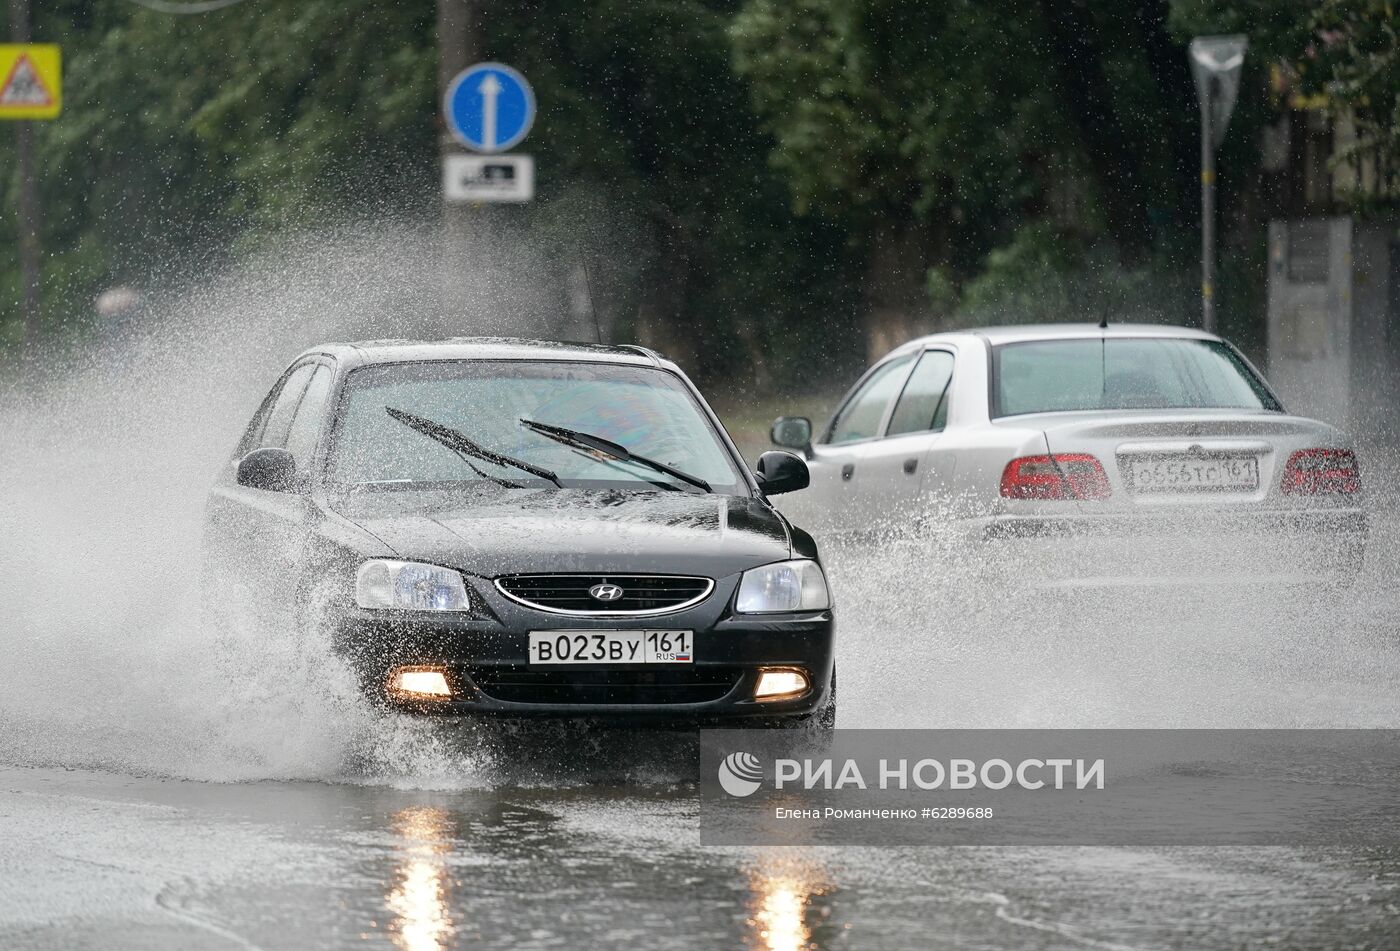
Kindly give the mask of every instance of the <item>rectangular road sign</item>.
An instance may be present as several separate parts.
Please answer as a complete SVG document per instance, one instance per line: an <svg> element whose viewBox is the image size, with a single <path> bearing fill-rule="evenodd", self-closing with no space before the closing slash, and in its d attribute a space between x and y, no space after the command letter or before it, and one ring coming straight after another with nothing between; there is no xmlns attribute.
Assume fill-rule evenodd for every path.
<svg viewBox="0 0 1400 951"><path fill-rule="evenodd" d="M482 155L455 154L446 156L443 161L443 183L445 199L450 202L517 203L531 201L534 196L534 166L532 156L509 154Z"/></svg>
<svg viewBox="0 0 1400 951"><path fill-rule="evenodd" d="M60 47L55 44L0 44L0 120L55 119L61 111L62 100Z"/></svg>

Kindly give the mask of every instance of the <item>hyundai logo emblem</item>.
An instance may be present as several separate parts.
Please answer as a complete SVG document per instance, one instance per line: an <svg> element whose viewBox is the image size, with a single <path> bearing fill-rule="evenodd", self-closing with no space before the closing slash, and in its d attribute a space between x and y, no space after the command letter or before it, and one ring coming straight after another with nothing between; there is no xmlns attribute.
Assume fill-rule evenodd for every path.
<svg viewBox="0 0 1400 951"><path fill-rule="evenodd" d="M618 600L623 596L624 592L622 588L615 584L609 583L601 583L591 587L588 592L593 599L603 602L610 602Z"/></svg>

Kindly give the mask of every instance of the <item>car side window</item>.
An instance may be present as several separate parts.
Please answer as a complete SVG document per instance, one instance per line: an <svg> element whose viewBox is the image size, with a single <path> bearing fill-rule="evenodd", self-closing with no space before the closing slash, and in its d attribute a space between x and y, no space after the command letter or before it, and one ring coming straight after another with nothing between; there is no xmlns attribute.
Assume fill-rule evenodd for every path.
<svg viewBox="0 0 1400 951"><path fill-rule="evenodd" d="M878 367L865 381L838 412L832 424L827 442L831 445L876 437L886 409L898 390L913 357L909 356L892 360Z"/></svg>
<svg viewBox="0 0 1400 951"><path fill-rule="evenodd" d="M315 370L315 364L307 363L296 368L286 379L278 395L268 413L260 438L256 439L254 448L284 448L294 414L309 381Z"/></svg>
<svg viewBox="0 0 1400 951"><path fill-rule="evenodd" d="M290 426L286 442L286 448L296 461L298 471L304 471L311 462L324 418L326 405L330 394L333 375L331 368L323 364L315 366L314 373L301 398Z"/></svg>
<svg viewBox="0 0 1400 951"><path fill-rule="evenodd" d="M947 413L947 398L955 361L953 354L942 350L928 350L921 356L896 404L888 430L888 435L942 430L946 425Z"/></svg>

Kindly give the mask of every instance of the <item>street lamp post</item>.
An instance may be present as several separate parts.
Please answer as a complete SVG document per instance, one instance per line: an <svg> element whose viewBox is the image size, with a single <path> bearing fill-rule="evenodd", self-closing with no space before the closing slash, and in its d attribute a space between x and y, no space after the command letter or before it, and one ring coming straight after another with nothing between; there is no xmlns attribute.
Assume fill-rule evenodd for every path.
<svg viewBox="0 0 1400 951"><path fill-rule="evenodd" d="M1217 326L1215 300L1216 176L1215 153L1224 136L1237 97L1240 72L1248 40L1242 35L1196 37L1190 44L1189 55L1200 106L1201 118L1202 260L1202 326L1208 332L1215 332Z"/></svg>
<svg viewBox="0 0 1400 951"><path fill-rule="evenodd" d="M1210 124L1208 103L1214 100L1218 94L1218 80L1212 75L1206 82L1207 94L1202 100L1201 147L1201 179L1202 237L1201 270L1202 326L1207 332L1214 333L1216 329L1215 298L1216 174L1215 151Z"/></svg>

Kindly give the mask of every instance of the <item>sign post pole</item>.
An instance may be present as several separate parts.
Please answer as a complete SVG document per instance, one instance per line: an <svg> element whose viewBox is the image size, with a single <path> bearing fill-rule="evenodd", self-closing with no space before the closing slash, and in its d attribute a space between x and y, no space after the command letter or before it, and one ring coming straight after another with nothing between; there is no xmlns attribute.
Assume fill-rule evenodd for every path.
<svg viewBox="0 0 1400 951"><path fill-rule="evenodd" d="M472 260L472 246L489 224L478 207L444 200L441 207L438 272L438 312L434 317L438 332L449 335L462 333L463 305L470 297L468 280L461 262ZM481 4L476 0L437 0L438 84L436 101L441 102L454 78L478 57L481 39ZM463 148L443 122L439 127L439 165L445 165L464 153Z"/></svg>
<svg viewBox="0 0 1400 951"><path fill-rule="evenodd" d="M31 359L36 355L40 333L41 280L40 211L34 157L34 130L32 120L24 119L16 123L19 175L18 213L19 219L18 241L24 334L24 346ZM26 45L31 39L29 0L10 0L10 19L12 42Z"/></svg>
<svg viewBox="0 0 1400 951"><path fill-rule="evenodd" d="M534 121L536 106L532 87L517 70L501 62L479 62L460 71L448 82L442 98L442 120L457 150L442 155L442 194L450 220L454 208L471 209L479 239L491 240L499 230L513 221L509 213L489 212L482 206L500 203L522 204L533 199L535 177L532 157L508 152L526 138ZM461 260L468 258L467 246L463 242Z"/></svg>
<svg viewBox="0 0 1400 951"><path fill-rule="evenodd" d="M1224 136L1237 98L1241 68L1248 40L1242 35L1196 37L1190 44L1189 57L1199 101L1201 116L1202 274L1202 327L1213 334L1217 329L1215 273L1216 213L1216 151Z"/></svg>

